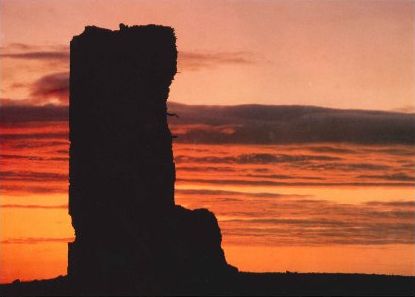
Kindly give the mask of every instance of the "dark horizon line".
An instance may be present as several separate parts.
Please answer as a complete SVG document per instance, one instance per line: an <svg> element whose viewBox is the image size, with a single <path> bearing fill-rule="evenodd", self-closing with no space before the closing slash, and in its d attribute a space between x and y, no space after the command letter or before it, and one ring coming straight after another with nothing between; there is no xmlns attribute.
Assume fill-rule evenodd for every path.
<svg viewBox="0 0 415 297"><path fill-rule="evenodd" d="M248 107L281 108L305 108L318 110L337 111L362 112L393 114L411 115L415 115L415 111L407 112L403 111L391 110L374 109L354 108L348 108L334 107L315 105L287 104L266 104L254 103L232 104L190 104L172 100L168 100L167 103L169 105L173 105L185 107L208 108L225 108ZM17 108L33 108L37 109L50 108L65 109L70 107L66 104L54 104L52 103L35 105L37 104L19 104L19 100L25 102L30 101L30 99L20 99L16 100L10 99L0 99L0 109Z"/></svg>
<svg viewBox="0 0 415 297"><path fill-rule="evenodd" d="M292 271L287 270L285 271L267 271L263 272L247 271L240 271L240 273L253 276L270 276L289 275L293 276L294 275L299 277L302 276L342 276L349 277L347 276L362 277L376 277L399 278L406 278L415 279L415 274L399 274L371 273L349 272L320 272L316 271L312 272ZM19 280L18 284L22 283L24 284L31 283L42 282L54 280L58 278L63 278L67 277L67 274L63 275L57 275L51 278L35 279L30 279L25 280L17 279L11 282L0 282L0 286L15 285L14 281Z"/></svg>

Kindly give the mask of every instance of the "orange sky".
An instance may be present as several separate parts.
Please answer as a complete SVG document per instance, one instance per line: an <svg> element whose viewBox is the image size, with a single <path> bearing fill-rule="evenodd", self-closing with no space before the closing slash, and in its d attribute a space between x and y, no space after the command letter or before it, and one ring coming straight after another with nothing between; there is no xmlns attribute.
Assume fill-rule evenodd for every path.
<svg viewBox="0 0 415 297"><path fill-rule="evenodd" d="M153 23L173 26L176 30L179 53L179 71L172 84L169 100L188 104L231 105L247 103L316 105L339 108L375 109L415 112L415 5L413 1L215 1L40 0L0 0L0 19L1 65L0 104L67 104L69 60L68 45L73 36L81 33L86 24L116 29L121 21L129 25ZM180 119L171 119L173 132L179 136L174 145L175 160L177 165L176 202L190 208L207 207L216 213L223 233L223 244L227 259L243 270L258 271L347 272L415 274L414 231L415 208L414 199L414 174L415 148L410 137L415 115L349 112L345 118L334 111L324 110L295 109L295 116L279 117L280 113L270 107L254 110L255 118L231 117L232 110L219 115L219 109L212 109L202 120L198 108L171 104L172 111L180 114ZM52 277L66 273L67 244L74 236L67 211L68 127L66 107L53 106L45 119L35 123L30 112L25 119L18 111L10 122L0 117L0 179L0 282ZM346 122L363 125L360 130L350 126L341 134L335 124ZM324 142L333 130L341 136L333 144ZM284 141L286 134L299 137L300 145ZM316 140L309 143L309 131ZM331 130L323 126L329 121Z"/></svg>
<svg viewBox="0 0 415 297"><path fill-rule="evenodd" d="M175 202L191 209L205 207L214 212L221 227L224 251L229 262L244 271L354 272L415 275L414 230L415 216L414 185L414 146L397 144L365 145L338 143L278 144L267 145L243 144L204 144L196 142L190 143L175 142L174 151L177 173ZM68 213L68 159L67 120L28 122L0 122L1 145L0 164L0 283L39 278L49 278L66 273L67 257L67 243L73 240L74 233ZM172 131L187 130L189 126L175 124Z"/></svg>
<svg viewBox="0 0 415 297"><path fill-rule="evenodd" d="M333 107L413 111L415 99L415 54L414 41L415 7L413 1L203 1L141 1L111 0L99 1L1 0L1 42L4 52L19 50L18 44L37 46L37 52L49 47L67 46L73 35L81 34L85 25L96 25L116 29L119 23L134 24L158 23L173 26L177 32L181 71L175 77L170 98L174 101L192 104L233 104L248 103L316 105ZM1 98L24 99L30 94L26 87L19 85L32 83L41 76L67 70L67 63L46 63L42 61L32 67L27 61L25 67L16 67L16 60L4 58L2 66Z"/></svg>

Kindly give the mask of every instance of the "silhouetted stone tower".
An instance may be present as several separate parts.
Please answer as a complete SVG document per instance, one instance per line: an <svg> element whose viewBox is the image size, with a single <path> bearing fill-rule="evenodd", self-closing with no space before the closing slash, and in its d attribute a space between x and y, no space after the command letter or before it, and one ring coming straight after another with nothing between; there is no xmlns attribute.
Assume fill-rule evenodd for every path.
<svg viewBox="0 0 415 297"><path fill-rule="evenodd" d="M119 293L121 288L127 292L155 292L156 287L164 293L169 286L177 285L177 279L183 278L187 281L193 277L197 283L206 281L208 274L213 275L228 268L220 245L221 237L216 218L206 210L189 211L174 205L174 192L175 170L172 151L172 138L168 127L166 102L170 85L176 72L177 53L173 28L153 25L128 27L121 24L119 32L90 26L80 35L74 37L71 43L70 68L70 169L69 210L77 239L69 245L69 257L68 272L69 278L82 287L93 284L105 291Z"/></svg>

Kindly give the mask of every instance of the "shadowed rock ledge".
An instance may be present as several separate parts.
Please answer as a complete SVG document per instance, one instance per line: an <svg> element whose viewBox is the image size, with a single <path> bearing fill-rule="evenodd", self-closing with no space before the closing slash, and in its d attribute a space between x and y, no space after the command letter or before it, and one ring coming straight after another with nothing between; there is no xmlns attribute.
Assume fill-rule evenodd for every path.
<svg viewBox="0 0 415 297"><path fill-rule="evenodd" d="M177 52L173 28L153 25L128 27L120 24L120 30L115 31L94 27L86 27L82 34L72 39L70 54L70 163L69 211L76 236L75 242L69 244L68 278L76 287L87 292L165 294L182 292L187 289L209 287L236 269L227 264L221 245L221 233L215 216L206 209L190 210L175 205L174 198L175 167L172 150L172 138L167 121L167 101L170 85L176 72Z"/></svg>

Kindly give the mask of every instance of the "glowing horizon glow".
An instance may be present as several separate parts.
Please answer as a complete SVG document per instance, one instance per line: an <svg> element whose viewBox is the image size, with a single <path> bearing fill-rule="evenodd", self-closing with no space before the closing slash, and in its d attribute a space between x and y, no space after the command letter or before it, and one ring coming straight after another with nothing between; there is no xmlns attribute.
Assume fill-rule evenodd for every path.
<svg viewBox="0 0 415 297"><path fill-rule="evenodd" d="M155 23L174 27L177 37L179 71L172 82L169 101L208 105L264 104L271 105L311 105L337 108L415 112L415 3L411 1L319 1L254 1L182 0L178 1L88 0L55 1L51 0L2 0L0 4L0 50L1 68L0 105L68 105L69 41L89 24L118 30L118 24L137 25ZM346 143L326 143L269 145L174 143L177 170L176 203L191 208L207 207L217 216L223 235L223 247L228 261L242 270L259 272L270 271L373 273L415 275L415 216L414 185L415 147L403 144L361 145ZM74 235L67 209L68 197L68 122L60 120L59 121L0 123L1 154L0 159L0 283L56 277L67 273L67 244ZM232 125L215 126L197 122L172 126L173 132L181 135L191 130L230 135L236 130Z"/></svg>
<svg viewBox="0 0 415 297"><path fill-rule="evenodd" d="M415 275L413 251L415 209L413 179L413 171L401 166L412 164L415 151L413 146L401 145L375 146L349 144L225 145L214 145L174 143L177 174L175 202L191 209L203 207L208 208L215 213L222 231L224 251L229 262L244 271L352 272ZM0 160L2 180L0 208L0 241L2 249L0 255L0 283L10 282L16 279L29 280L66 274L67 242L72 241L74 235L67 209L67 173L68 147L66 122L27 123L8 124L0 130L3 135L10 135L2 144L2 156ZM366 169L343 171L355 163L366 159ZM397 172L401 173L396 177L410 180L405 184L387 178ZM276 165L257 157L280 156ZM374 182L378 185L353 185L355 181ZM319 165L335 165L331 169L319 170ZM331 256L318 259L330 250ZM341 186L330 186L329 182L337 182ZM49 137L36 139L35 134ZM35 259L29 257L28 252L36 255ZM299 187L300 182L310 183ZM359 176L374 176L365 179ZM270 182L284 182L274 185Z"/></svg>

